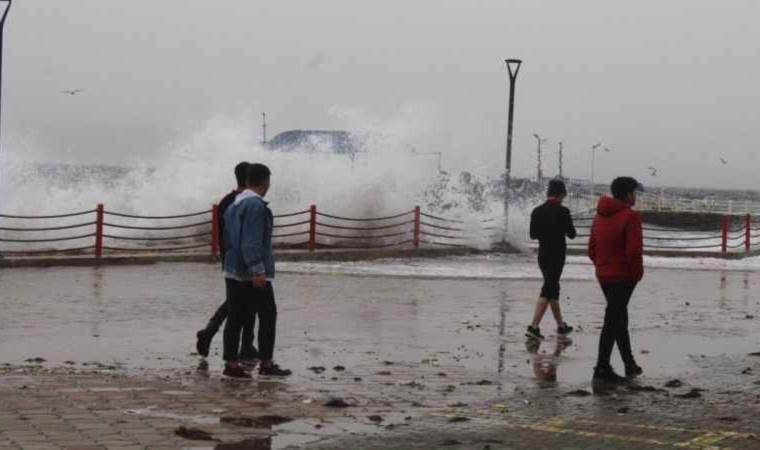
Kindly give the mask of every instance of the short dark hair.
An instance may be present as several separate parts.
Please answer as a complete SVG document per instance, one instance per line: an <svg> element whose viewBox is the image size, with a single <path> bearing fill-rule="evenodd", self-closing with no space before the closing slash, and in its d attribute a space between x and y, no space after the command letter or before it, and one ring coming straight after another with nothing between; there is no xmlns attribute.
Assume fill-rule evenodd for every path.
<svg viewBox="0 0 760 450"><path fill-rule="evenodd" d="M633 192L641 189L640 183L635 179L631 177L619 177L615 178L611 184L610 189L613 197L619 200L626 200L629 194Z"/></svg>
<svg viewBox="0 0 760 450"><path fill-rule="evenodd" d="M556 197L562 195L567 195L566 185L562 180L558 179L553 179L548 182L547 197Z"/></svg>
<svg viewBox="0 0 760 450"><path fill-rule="evenodd" d="M252 163L248 169L247 176L247 181L249 186L255 187L260 186L270 178L271 174L270 169L266 166L262 164L258 163Z"/></svg>
<svg viewBox="0 0 760 450"><path fill-rule="evenodd" d="M238 187L245 187L246 183L248 170L251 164L247 162L241 162L236 165L234 171Z"/></svg>

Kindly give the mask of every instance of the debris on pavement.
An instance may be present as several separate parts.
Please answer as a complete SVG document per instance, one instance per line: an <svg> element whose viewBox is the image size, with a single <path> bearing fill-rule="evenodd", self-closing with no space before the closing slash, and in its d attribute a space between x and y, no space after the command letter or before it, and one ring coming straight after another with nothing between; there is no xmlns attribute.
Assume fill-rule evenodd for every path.
<svg viewBox="0 0 760 450"><path fill-rule="evenodd" d="M591 392L582 389L578 389L578 390L571 391L566 394L566 396L575 397L583 397L592 396Z"/></svg>
<svg viewBox="0 0 760 450"><path fill-rule="evenodd" d="M678 379L674 379L665 383L665 387L670 388L678 388L683 386L683 382Z"/></svg>
<svg viewBox="0 0 760 450"><path fill-rule="evenodd" d="M205 431L195 428L188 428L181 426L174 431L176 435L189 440L213 441L215 440L212 435Z"/></svg>
<svg viewBox="0 0 760 450"><path fill-rule="evenodd" d="M221 417L219 422L237 426L253 428L269 428L293 421L293 418L277 415L261 415L263 416L249 417Z"/></svg>
<svg viewBox="0 0 760 450"><path fill-rule="evenodd" d="M691 389L688 393L674 395L674 397L686 399L692 399L702 397L701 391L703 390L697 388L693 388L695 389Z"/></svg>
<svg viewBox="0 0 760 450"><path fill-rule="evenodd" d="M458 423L470 421L471 419L467 417L461 416L453 416L455 417L451 417L448 422L451 423Z"/></svg>
<svg viewBox="0 0 760 450"><path fill-rule="evenodd" d="M331 408L346 408L354 406L356 406L355 404L351 404L344 400L344 399L337 397L328 400L323 406Z"/></svg>

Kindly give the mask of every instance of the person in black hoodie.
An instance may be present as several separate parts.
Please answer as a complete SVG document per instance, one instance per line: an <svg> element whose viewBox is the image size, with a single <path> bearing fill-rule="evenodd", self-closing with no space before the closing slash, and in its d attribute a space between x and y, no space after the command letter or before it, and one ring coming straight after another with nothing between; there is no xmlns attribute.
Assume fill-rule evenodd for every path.
<svg viewBox="0 0 760 450"><path fill-rule="evenodd" d="M222 263L223 264L226 249L224 237L225 222L224 218L226 210L235 200L236 196L247 187L247 174L251 164L247 162L240 162L234 170L238 188L228 194L219 202L217 222L218 226L218 246ZM228 311L227 299L218 308L204 329L197 332L196 350L202 357L208 357L211 343L213 338L227 318ZM242 359L253 365L259 353L253 345L254 335L253 331L255 319L253 316L243 329L242 343L243 351Z"/></svg>
<svg viewBox="0 0 760 450"><path fill-rule="evenodd" d="M560 287L559 283L566 259L566 237L572 239L576 238L576 231L573 224L569 209L563 206L562 203L567 194L565 183L557 178L549 182L546 202L532 211L530 226L530 238L539 241L538 258L538 264L543 276L543 286L536 306L532 323L527 329L526 336L535 339L543 339L539 325L549 306L557 323L557 333L564 336L572 332L573 328L565 323L562 317L559 301Z"/></svg>

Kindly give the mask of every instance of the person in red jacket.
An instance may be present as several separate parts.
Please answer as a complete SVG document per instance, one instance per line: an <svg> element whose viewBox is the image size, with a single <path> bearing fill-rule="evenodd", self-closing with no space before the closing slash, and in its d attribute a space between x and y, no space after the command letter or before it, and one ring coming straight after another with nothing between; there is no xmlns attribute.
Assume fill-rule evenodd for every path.
<svg viewBox="0 0 760 450"><path fill-rule="evenodd" d="M598 357L593 377L594 381L611 382L624 382L625 378L617 375L610 364L611 353L616 342L624 363L626 376L633 377L642 373L633 356L628 328L628 304L636 286L643 276L643 246L642 223L639 213L631 209L636 201L636 193L642 186L632 177L618 177L610 184L613 197L603 196L598 202L597 213L593 220L589 242L588 253L595 266L596 274L607 303L599 346Z"/></svg>

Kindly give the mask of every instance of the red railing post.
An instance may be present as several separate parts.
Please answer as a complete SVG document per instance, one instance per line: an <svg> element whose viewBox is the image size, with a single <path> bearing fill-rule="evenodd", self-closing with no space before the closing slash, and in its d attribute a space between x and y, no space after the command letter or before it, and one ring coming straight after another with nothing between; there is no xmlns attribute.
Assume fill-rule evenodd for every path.
<svg viewBox="0 0 760 450"><path fill-rule="evenodd" d="M745 217L745 250L746 252L750 252L751 248L751 216L752 215L748 214Z"/></svg>
<svg viewBox="0 0 760 450"><path fill-rule="evenodd" d="M414 210L414 215L413 248L418 249L420 245L420 232L421 212L420 207L416 206Z"/></svg>
<svg viewBox="0 0 760 450"><path fill-rule="evenodd" d="M95 247L95 258L102 258L103 248L103 240L104 218L104 208L103 204L98 204L96 210L96 224Z"/></svg>
<svg viewBox="0 0 760 450"><path fill-rule="evenodd" d="M219 212L218 205L214 204L212 207L212 213L211 236L211 252L214 257L218 256L219 252L219 233L224 231L219 230Z"/></svg>
<svg viewBox="0 0 760 450"><path fill-rule="evenodd" d="M727 251L728 229L729 220L728 216L724 215L721 218L721 251L724 255Z"/></svg>
<svg viewBox="0 0 760 450"><path fill-rule="evenodd" d="M311 205L310 208L309 236L308 249L311 253L316 250L316 238L317 216L317 209L316 205Z"/></svg>

